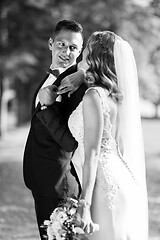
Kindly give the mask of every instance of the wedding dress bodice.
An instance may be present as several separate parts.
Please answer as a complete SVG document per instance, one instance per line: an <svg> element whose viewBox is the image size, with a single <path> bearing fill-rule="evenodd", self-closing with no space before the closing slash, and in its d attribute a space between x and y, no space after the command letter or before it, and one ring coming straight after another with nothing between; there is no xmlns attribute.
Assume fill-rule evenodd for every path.
<svg viewBox="0 0 160 240"><path fill-rule="evenodd" d="M120 181L121 177L118 176L124 172L119 170L119 165L125 165L118 149L118 145L115 139L112 135L112 131L113 127L111 123L109 106L107 102L108 98L108 91L100 87L93 87L97 90L102 102L103 115L104 123L102 138L98 165L96 182L97 182L103 193L102 195L105 196L104 200L108 207L112 209L114 202L114 198L118 189L119 189ZM78 147L84 157L84 148L83 144L84 140L84 134L83 111L83 100L70 116L68 124L71 132L75 138L78 142ZM128 167L128 172L132 172L129 169Z"/></svg>
<svg viewBox="0 0 160 240"><path fill-rule="evenodd" d="M117 145L115 140L112 136L112 125L110 121L110 110L108 106L106 101L107 97L108 91L106 91L100 87L93 87L96 88L102 101L103 110L104 120L104 126L102 139L101 148L101 153L100 151L101 157L105 152L109 153L113 151L117 151ZM75 138L81 146L82 144L83 146L84 134L84 130L83 115L82 110L83 104L83 100L73 112L70 117L68 122L70 130Z"/></svg>

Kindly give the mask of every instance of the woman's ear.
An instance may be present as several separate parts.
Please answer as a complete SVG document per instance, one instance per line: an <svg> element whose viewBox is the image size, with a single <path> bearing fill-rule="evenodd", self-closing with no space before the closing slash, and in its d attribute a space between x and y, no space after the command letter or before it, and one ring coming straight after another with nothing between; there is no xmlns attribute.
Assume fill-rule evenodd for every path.
<svg viewBox="0 0 160 240"><path fill-rule="evenodd" d="M51 51L52 49L53 39L51 38L49 38L48 42L48 46Z"/></svg>

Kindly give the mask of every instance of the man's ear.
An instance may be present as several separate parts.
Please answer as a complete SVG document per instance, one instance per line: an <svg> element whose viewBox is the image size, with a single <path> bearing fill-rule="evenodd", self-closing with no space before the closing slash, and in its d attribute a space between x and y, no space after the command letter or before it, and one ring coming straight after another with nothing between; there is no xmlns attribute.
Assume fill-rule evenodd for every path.
<svg viewBox="0 0 160 240"><path fill-rule="evenodd" d="M83 46L79 51L79 53L78 58L80 56L83 50Z"/></svg>
<svg viewBox="0 0 160 240"><path fill-rule="evenodd" d="M48 46L51 51L52 49L53 39L51 38L49 38L48 42Z"/></svg>

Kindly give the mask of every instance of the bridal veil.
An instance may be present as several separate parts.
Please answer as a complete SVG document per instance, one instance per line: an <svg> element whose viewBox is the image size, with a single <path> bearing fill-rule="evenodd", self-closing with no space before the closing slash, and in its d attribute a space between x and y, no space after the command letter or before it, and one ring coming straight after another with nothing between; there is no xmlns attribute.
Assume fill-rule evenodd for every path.
<svg viewBox="0 0 160 240"><path fill-rule="evenodd" d="M141 209L144 216L144 220L143 224L148 229L148 208L147 197L146 180L145 161L143 141L143 136L142 131L140 111L139 95L138 78L136 65L134 56L133 51L129 43L121 38L116 36L114 47L114 53L115 67L117 76L118 86L123 95L123 99L118 108L119 122L119 132L123 148L123 158L126 163L130 168L141 190L141 196L134 196L141 199L143 209Z"/></svg>

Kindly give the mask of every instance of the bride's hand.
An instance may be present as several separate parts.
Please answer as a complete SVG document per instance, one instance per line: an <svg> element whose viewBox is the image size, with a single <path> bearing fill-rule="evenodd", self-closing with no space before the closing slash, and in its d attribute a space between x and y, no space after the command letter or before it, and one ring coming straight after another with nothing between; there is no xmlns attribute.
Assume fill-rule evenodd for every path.
<svg viewBox="0 0 160 240"><path fill-rule="evenodd" d="M57 94L61 94L60 95L65 93L68 92L68 96L70 97L70 95L78 89L83 82L85 77L85 71L81 69L78 70L78 71L65 77L61 82L61 84L58 89Z"/></svg>
<svg viewBox="0 0 160 240"><path fill-rule="evenodd" d="M90 234L94 233L94 232L99 230L99 225L94 223L93 222L91 218L90 208L88 207L81 206L78 208L78 212L81 216L82 222L82 227L84 230L86 234Z"/></svg>

